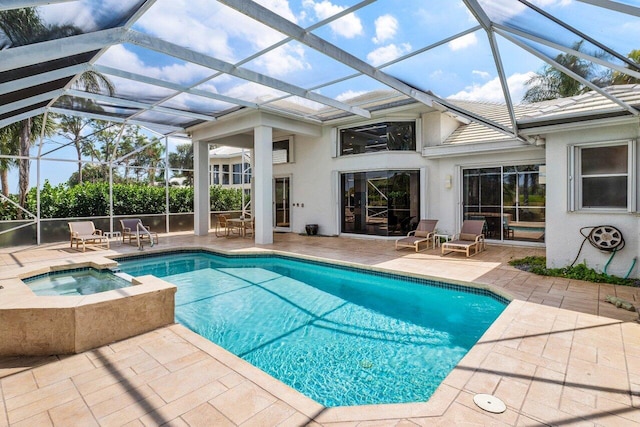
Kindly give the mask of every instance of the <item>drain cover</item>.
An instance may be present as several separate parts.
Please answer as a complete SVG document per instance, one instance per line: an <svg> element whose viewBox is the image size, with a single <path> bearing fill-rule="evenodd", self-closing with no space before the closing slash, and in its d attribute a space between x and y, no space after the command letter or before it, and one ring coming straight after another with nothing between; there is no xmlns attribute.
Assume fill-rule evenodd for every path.
<svg viewBox="0 0 640 427"><path fill-rule="evenodd" d="M476 394L473 399L476 405L482 409L492 413L501 413L506 410L506 406L503 401L496 397L491 395L485 394Z"/></svg>

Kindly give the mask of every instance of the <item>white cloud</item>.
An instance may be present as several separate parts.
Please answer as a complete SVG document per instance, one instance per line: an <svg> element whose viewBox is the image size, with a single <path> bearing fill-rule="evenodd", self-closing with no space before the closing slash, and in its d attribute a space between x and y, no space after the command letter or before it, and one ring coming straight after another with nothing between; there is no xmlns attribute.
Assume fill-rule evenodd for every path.
<svg viewBox="0 0 640 427"><path fill-rule="evenodd" d="M250 102L262 103L274 98L282 96L282 93L274 89L251 82L247 82L233 87L228 91L224 95L249 101Z"/></svg>
<svg viewBox="0 0 640 427"><path fill-rule="evenodd" d="M370 64L374 66L378 66L384 64L408 53L411 49L411 45L407 43L405 43L398 45L392 44L378 48L371 52L367 55L367 59Z"/></svg>
<svg viewBox="0 0 640 427"><path fill-rule="evenodd" d="M97 27L96 23L92 14L92 9L82 2L66 2L59 4L55 4L39 8L38 12L45 23L55 25L73 25L85 31L94 31Z"/></svg>
<svg viewBox="0 0 640 427"><path fill-rule="evenodd" d="M375 44L379 44L391 39L395 36L398 28L398 22L396 18L391 15L388 14L378 17L375 21L376 36L372 40Z"/></svg>
<svg viewBox="0 0 640 427"><path fill-rule="evenodd" d="M461 50L469 47L474 46L479 42L475 33L471 33L453 40L448 43L449 48L453 51Z"/></svg>
<svg viewBox="0 0 640 427"><path fill-rule="evenodd" d="M255 0L255 1L271 11L295 23L298 21L289 6L289 0Z"/></svg>
<svg viewBox="0 0 640 427"><path fill-rule="evenodd" d="M212 70L208 70L191 63L177 64L175 63L162 66L151 66L146 64L134 53L125 48L123 45L114 45L107 50L96 63L151 77L171 81L180 84L187 84L205 77L214 73Z"/></svg>
<svg viewBox="0 0 640 427"><path fill-rule="evenodd" d="M256 60L256 64L260 65L262 72L272 77L285 76L290 73L305 70L311 69L311 65L305 61L305 52L301 45L286 45L267 53Z"/></svg>
<svg viewBox="0 0 640 427"><path fill-rule="evenodd" d="M369 92L365 91L357 91L349 90L340 94L336 97L336 100L343 102L363 95Z"/></svg>
<svg viewBox="0 0 640 427"><path fill-rule="evenodd" d="M499 22L504 22L524 12L528 8L525 4L518 2L514 2L511 0L478 0L482 7L488 10L495 11L491 14L502 18L497 21ZM557 7L555 6L564 7L570 5L573 0L530 0L535 5L544 8Z"/></svg>
<svg viewBox="0 0 640 427"><path fill-rule="evenodd" d="M490 78L491 74L489 72L477 70L473 70L472 73L472 74L477 76L481 78L482 79L486 79Z"/></svg>
<svg viewBox="0 0 640 427"><path fill-rule="evenodd" d="M450 96L446 98L473 101L479 101L504 103L504 98L501 85L498 76L482 85L474 84L465 88L466 89ZM525 82L529 80L534 73L530 72L525 74L515 73L507 78L507 82L512 100L516 104L520 103L526 90Z"/></svg>
<svg viewBox="0 0 640 427"><path fill-rule="evenodd" d="M356 15L352 13L330 23L329 26L335 34L349 39L363 34L363 26L361 21ZM311 0L304 0L303 3L304 7L312 9L318 19L322 20L335 15L345 9L344 7L335 5L329 1L325 0L318 2Z"/></svg>

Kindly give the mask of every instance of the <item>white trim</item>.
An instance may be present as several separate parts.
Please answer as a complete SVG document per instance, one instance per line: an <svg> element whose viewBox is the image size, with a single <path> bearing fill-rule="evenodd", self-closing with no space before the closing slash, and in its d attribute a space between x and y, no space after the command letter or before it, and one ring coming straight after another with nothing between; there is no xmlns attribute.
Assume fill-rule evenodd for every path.
<svg viewBox="0 0 640 427"><path fill-rule="evenodd" d="M421 121L419 116L415 114L407 114L405 115L386 115L372 120L360 121L335 127L331 129L335 131L335 137L334 141L335 147L335 157L344 158L352 158L356 156L369 155L381 153L389 154L389 152L398 153L420 153L422 145L421 126ZM373 152L369 152L350 154L342 154L341 139L341 131L365 126L392 122L408 123L412 122L414 124L415 150L382 150Z"/></svg>
<svg viewBox="0 0 640 427"><path fill-rule="evenodd" d="M568 155L569 159L569 176L567 181L569 186L569 191L568 210L572 212L589 213L605 213L609 214L622 213L631 213L636 211L637 191L637 186L636 181L637 175L636 146L636 141L631 139L624 139L620 140L604 141L572 144L568 146L569 151ZM627 146L627 173L596 174L588 175L590 177L627 176L627 206L619 208L609 207L583 207L582 194L582 190L583 176L581 172L581 153L584 148L595 148L621 146Z"/></svg>
<svg viewBox="0 0 640 427"><path fill-rule="evenodd" d="M293 223L293 205L292 201L293 187L292 183L293 181L293 174L279 174L277 175L273 175L272 181L273 201L273 222L274 220L273 229L274 231L285 232L291 232ZM278 227L276 224L277 217L276 212L276 205L277 201L275 196L276 192L276 179L281 179L283 178L288 179L288 198L287 198L289 218L289 227Z"/></svg>
<svg viewBox="0 0 640 427"><path fill-rule="evenodd" d="M420 219L429 218L430 216L428 200L429 187L428 184L428 175L426 166L419 169L419 183L422 188L419 188L420 202L419 211Z"/></svg>
<svg viewBox="0 0 640 427"><path fill-rule="evenodd" d="M458 156L468 156L474 154L498 152L529 151L539 150L544 151L544 147L530 144L511 139L506 139L501 141L493 141L474 143L446 144L434 146L427 146L422 149L422 156L427 159L436 159L453 157Z"/></svg>

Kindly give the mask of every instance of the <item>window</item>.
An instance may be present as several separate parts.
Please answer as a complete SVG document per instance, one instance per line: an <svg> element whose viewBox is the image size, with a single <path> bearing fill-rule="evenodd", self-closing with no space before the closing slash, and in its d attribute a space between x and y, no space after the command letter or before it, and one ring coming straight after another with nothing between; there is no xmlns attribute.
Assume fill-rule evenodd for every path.
<svg viewBox="0 0 640 427"><path fill-rule="evenodd" d="M220 166L218 165L213 165L213 174L212 183L215 185L219 185L220 183Z"/></svg>
<svg viewBox="0 0 640 427"><path fill-rule="evenodd" d="M232 183L235 184L241 184L242 180L242 164L238 163L239 164L233 164L232 167L233 171L232 176Z"/></svg>
<svg viewBox="0 0 640 427"><path fill-rule="evenodd" d="M281 140L273 142L273 164L289 163L290 159L289 157L290 146L290 142L289 138L284 140Z"/></svg>
<svg viewBox="0 0 640 427"><path fill-rule="evenodd" d="M233 184L241 184L243 181L243 171L242 167L244 166L244 183L248 185L251 181L251 168L249 163L239 163L231 165L233 169L232 173L233 177L232 180Z"/></svg>
<svg viewBox="0 0 640 427"><path fill-rule="evenodd" d="M573 159L575 175L573 200L577 209L589 209L630 210L632 206L631 199L633 184L631 173L633 144L629 141L624 143L592 144L573 146Z"/></svg>
<svg viewBox="0 0 640 427"><path fill-rule="evenodd" d="M342 193L341 210L341 232L346 233L389 236L400 236L405 235L416 226L420 218L420 170L386 170L384 171L374 171L343 173L341 177L341 189Z"/></svg>
<svg viewBox="0 0 640 427"><path fill-rule="evenodd" d="M229 165L222 165L222 184L225 185L229 185Z"/></svg>
<svg viewBox="0 0 640 427"><path fill-rule="evenodd" d="M340 151L341 155L368 153L382 151L416 151L416 130L415 121L410 122L386 122L371 124L350 128L340 130Z"/></svg>
<svg viewBox="0 0 640 427"><path fill-rule="evenodd" d="M546 201L546 186L541 174L546 170L544 165L535 164L527 165L513 165L467 169L463 170L462 196L463 206L463 218L484 220L486 227L484 233L487 238L498 240L511 240L543 242L545 233Z"/></svg>

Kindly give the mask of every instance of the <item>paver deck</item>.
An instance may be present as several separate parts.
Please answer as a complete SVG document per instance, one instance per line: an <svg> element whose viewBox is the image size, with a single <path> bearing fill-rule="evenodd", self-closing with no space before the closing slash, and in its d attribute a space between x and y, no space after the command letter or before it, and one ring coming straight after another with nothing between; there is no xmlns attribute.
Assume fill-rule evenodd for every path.
<svg viewBox="0 0 640 427"><path fill-rule="evenodd" d="M273 426L321 425L325 426L498 425L572 425L613 426L640 425L640 326L637 315L604 302L605 295L616 295L639 305L640 289L537 276L508 267L507 260L545 253L539 248L489 245L488 250L469 260L455 254L440 258L438 251L395 251L393 241L275 234L275 244L256 248L250 239L233 239L176 234L164 237L154 250L199 247L238 252L260 249L284 251L442 278L487 284L516 298L435 392L428 402L397 405L375 405L327 409L182 326L173 325L81 354L30 358L0 358L0 426L170 425L175 426ZM137 251L136 247L112 245L111 250L89 249L84 254L68 248L68 243L29 248L0 248L0 279L14 276L21 267L49 263L53 260L69 260ZM495 415L481 410L472 401L476 393L494 394L507 404L507 412Z"/></svg>

